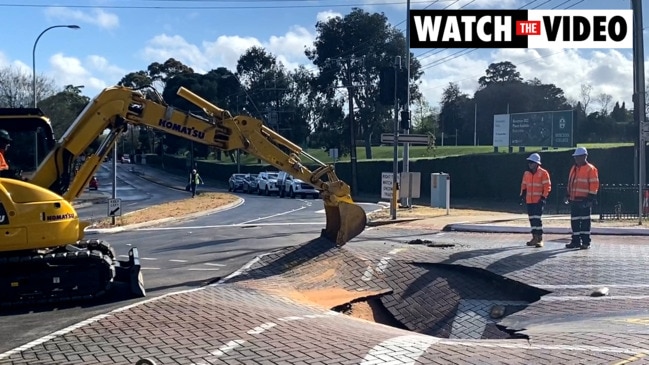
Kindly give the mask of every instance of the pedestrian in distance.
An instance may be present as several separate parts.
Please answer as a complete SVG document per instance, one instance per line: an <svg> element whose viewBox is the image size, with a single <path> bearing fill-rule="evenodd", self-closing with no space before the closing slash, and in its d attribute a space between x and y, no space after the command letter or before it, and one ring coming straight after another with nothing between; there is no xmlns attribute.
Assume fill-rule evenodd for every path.
<svg viewBox="0 0 649 365"><path fill-rule="evenodd" d="M574 159L574 165L571 167L565 197L565 203L570 205L571 229L571 242L564 247L569 248L589 249L591 244L591 217L593 204L596 204L596 197L600 186L598 170L595 166L587 161L588 152L585 147L578 147L572 155Z"/></svg>
<svg viewBox="0 0 649 365"><path fill-rule="evenodd" d="M527 208L527 212L531 228L532 239L525 244L528 246L539 247L543 247L543 235L542 216L547 199L551 191L551 181L549 172L541 167L541 156L537 153L533 153L526 159L528 163L528 168L523 174L520 196L520 204L526 203Z"/></svg>
<svg viewBox="0 0 649 365"><path fill-rule="evenodd" d="M190 190L192 194L192 198L195 197L196 193L196 186L199 184L204 184L204 183L200 175L197 171L196 169L192 169L189 176L189 184Z"/></svg>

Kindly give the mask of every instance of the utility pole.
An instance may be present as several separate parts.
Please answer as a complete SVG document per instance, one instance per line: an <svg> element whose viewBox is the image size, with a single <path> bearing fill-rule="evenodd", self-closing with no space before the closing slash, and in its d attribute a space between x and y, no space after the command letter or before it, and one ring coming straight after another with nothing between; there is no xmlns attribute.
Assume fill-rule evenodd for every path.
<svg viewBox="0 0 649 365"><path fill-rule="evenodd" d="M634 107L634 116L639 128L638 145L638 201L639 205L638 210L639 220L638 224L642 226L643 212L644 187L646 178L645 171L645 152L647 139L649 138L649 125L647 125L645 118L645 84L643 34L642 7L642 0L631 0L631 5L633 12L633 49L634 91L633 95Z"/></svg>
<svg viewBox="0 0 649 365"><path fill-rule="evenodd" d="M397 216L397 205L399 190L398 186L399 182L398 177L398 143L399 121L399 107L397 89L398 91L398 77L401 67L401 57L397 55L395 59L394 76L394 106L393 147L393 177L392 198L390 206L391 219L396 220Z"/></svg>
<svg viewBox="0 0 649 365"><path fill-rule="evenodd" d="M117 166L117 141L116 141L114 142L113 143L113 148L112 169L112 199L116 199L117 185L117 176L116 172ZM116 217L113 215L111 218L111 222L113 226L116 224Z"/></svg>
<svg viewBox="0 0 649 365"><path fill-rule="evenodd" d="M405 59L406 67L406 99L403 108L408 120L406 126L403 131L403 135L408 135L410 127L410 112L409 108L410 100L410 72L411 68L410 51L410 0L407 0L406 4L407 8L406 15L406 26L405 43L406 55ZM403 154L403 169L404 175L409 174L409 143L404 143ZM402 206L411 207L410 197L405 197L402 202Z"/></svg>

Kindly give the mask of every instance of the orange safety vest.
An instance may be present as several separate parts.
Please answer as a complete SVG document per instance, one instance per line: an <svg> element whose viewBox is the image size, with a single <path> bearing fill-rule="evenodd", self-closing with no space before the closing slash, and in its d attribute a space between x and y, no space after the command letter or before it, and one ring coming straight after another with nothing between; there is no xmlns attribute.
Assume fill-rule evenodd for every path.
<svg viewBox="0 0 649 365"><path fill-rule="evenodd" d="M543 197L547 198L551 190L551 183L550 176L547 170L544 169L539 166L534 174L528 170L524 172L521 187L521 194L526 190L526 204L534 204L539 202L542 196Z"/></svg>
<svg viewBox="0 0 649 365"><path fill-rule="evenodd" d="M598 169L593 165L587 162L585 165L581 166L574 165L570 171L567 189L567 193L569 196L569 200L583 200L590 194L597 195L599 188Z"/></svg>
<svg viewBox="0 0 649 365"><path fill-rule="evenodd" d="M4 150L0 149L0 171L5 170L9 170L9 166L4 157Z"/></svg>

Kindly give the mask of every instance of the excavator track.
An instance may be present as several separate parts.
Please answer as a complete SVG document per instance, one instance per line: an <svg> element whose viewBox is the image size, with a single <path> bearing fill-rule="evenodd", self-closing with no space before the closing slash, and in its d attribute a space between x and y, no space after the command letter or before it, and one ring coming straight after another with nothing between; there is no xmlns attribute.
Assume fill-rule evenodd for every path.
<svg viewBox="0 0 649 365"><path fill-rule="evenodd" d="M116 260L113 248L106 242L98 240L84 240L76 243L63 246L47 252L24 252L19 254L0 256L0 306L7 307L26 304L42 304L94 299L102 296L109 290L115 281L123 280L127 281L136 280L141 282L139 262L132 252L130 262L122 262ZM144 296L143 286L140 295Z"/></svg>

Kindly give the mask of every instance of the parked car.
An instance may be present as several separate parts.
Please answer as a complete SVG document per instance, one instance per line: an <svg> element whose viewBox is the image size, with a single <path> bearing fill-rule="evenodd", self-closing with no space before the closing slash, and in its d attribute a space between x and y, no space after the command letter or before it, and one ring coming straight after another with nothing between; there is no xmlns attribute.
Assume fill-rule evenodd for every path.
<svg viewBox="0 0 649 365"><path fill-rule="evenodd" d="M130 164L131 162L130 156L127 154L123 154L125 155L122 155L121 159L121 163Z"/></svg>
<svg viewBox="0 0 649 365"><path fill-rule="evenodd" d="M89 189L92 190L98 190L98 184L99 186L98 180L96 176L93 176L89 182Z"/></svg>
<svg viewBox="0 0 649 365"><path fill-rule="evenodd" d="M278 184L280 188L279 196L281 197L288 196L294 198L299 195L302 198L309 196L313 197L314 199L320 197L320 192L311 185L285 172L280 172L278 179Z"/></svg>
<svg viewBox="0 0 649 365"><path fill-rule="evenodd" d="M235 191L239 190L243 191L245 174L240 173L236 173L231 175L228 181L228 185L229 185L228 191L234 192Z"/></svg>
<svg viewBox="0 0 649 365"><path fill-rule="evenodd" d="M260 172L257 179L258 189L258 194L261 195L262 193L268 196L272 193L279 193L279 187L277 181L278 176L280 172Z"/></svg>
<svg viewBox="0 0 649 365"><path fill-rule="evenodd" d="M257 181L258 177L258 174L246 174L243 181L243 189L242 187L243 192L248 193L253 193L257 191L258 189Z"/></svg>

